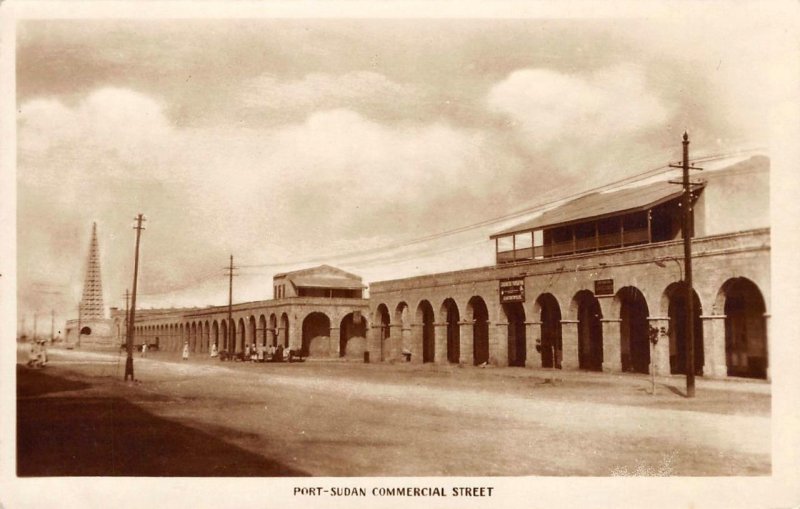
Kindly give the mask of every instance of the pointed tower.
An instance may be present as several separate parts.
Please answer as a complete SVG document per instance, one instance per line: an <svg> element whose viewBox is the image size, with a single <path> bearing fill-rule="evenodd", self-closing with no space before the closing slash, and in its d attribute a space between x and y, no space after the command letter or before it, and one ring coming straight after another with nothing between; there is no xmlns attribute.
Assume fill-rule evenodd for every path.
<svg viewBox="0 0 800 509"><path fill-rule="evenodd" d="M102 319L105 318L105 312L103 298L102 285L98 247L96 223L93 223L92 234L89 251L82 298L80 305L82 320Z"/></svg>

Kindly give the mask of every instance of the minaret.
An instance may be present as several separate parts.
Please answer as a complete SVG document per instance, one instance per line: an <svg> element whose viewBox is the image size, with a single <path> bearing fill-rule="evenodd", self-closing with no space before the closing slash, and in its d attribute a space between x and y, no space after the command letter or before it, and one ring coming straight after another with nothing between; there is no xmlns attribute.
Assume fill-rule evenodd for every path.
<svg viewBox="0 0 800 509"><path fill-rule="evenodd" d="M82 298L80 305L81 320L104 319L105 315L100 268L98 245L96 230L96 223L93 223L93 227Z"/></svg>

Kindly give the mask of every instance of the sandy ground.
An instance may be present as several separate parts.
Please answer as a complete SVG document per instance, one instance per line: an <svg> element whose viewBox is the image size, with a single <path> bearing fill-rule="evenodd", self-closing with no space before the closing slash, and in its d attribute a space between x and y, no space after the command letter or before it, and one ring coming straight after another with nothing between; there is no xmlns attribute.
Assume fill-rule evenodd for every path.
<svg viewBox="0 0 800 509"><path fill-rule="evenodd" d="M646 376L563 373L557 385L543 383L548 371L513 368L468 368L310 361L302 364L225 363L198 356L182 362L174 354L156 353L135 361L137 384L123 383L124 356L116 353L51 350L51 362L42 370L19 369L19 474L24 475L147 475L347 476L518 475L766 475L770 473L770 385L762 382L698 381L698 397L689 401L681 395L682 378L661 378L655 396L647 394L650 382ZM65 442L73 444L59 459L42 462L43 450ZM40 437L50 429L57 420L60 435L43 444ZM135 460L125 460L131 439L137 443ZM87 412L94 427L87 430Z"/></svg>

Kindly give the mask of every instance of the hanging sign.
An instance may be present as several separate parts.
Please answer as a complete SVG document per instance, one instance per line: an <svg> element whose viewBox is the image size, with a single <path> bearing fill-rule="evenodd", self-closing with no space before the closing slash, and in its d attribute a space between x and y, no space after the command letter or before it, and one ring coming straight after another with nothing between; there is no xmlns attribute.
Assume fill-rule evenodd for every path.
<svg viewBox="0 0 800 509"><path fill-rule="evenodd" d="M614 279L603 279L601 280L596 280L594 283L594 294L598 296L603 295L614 295Z"/></svg>
<svg viewBox="0 0 800 509"><path fill-rule="evenodd" d="M524 278L513 278L511 279L506 279L500 280L499 284L500 302L502 303L525 302L525 283Z"/></svg>

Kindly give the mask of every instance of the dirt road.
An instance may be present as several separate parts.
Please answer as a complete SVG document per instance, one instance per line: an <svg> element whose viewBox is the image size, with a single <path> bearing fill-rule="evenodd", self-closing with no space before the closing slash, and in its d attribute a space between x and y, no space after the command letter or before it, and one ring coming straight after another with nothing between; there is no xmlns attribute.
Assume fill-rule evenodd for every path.
<svg viewBox="0 0 800 509"><path fill-rule="evenodd" d="M596 475L630 474L673 475L758 475L770 472L770 441L769 396L761 387L754 391L707 389L697 392L705 398L689 402L663 386L655 397L643 393L641 379L627 378L610 383L571 378L556 386L542 384L536 376L520 376L513 370L488 373L473 368L444 370L401 366L369 366L341 363L292 365L234 364L195 361L179 362L165 356L136 360L137 384L124 384L118 355L64 350L51 353L52 362L43 372L81 386L35 395L20 393L21 416L29 411L47 416L47 404L92 401L104 409L114 400L119 408L107 412L114 423L95 447L100 457L104 446L120 450L121 426L132 413L144 423L150 415L161 431L140 437L140 464L127 466L170 475L309 475L319 476ZM21 437L36 436L35 426L20 422ZM127 475L106 460L104 475ZM165 460L163 440L174 445L181 441L185 436L187 443L172 447ZM240 458L241 469L227 459L225 451ZM62 422L65 435L79 423ZM35 444L26 456L37 459ZM179 433L167 433L171 427L179 427Z"/></svg>

